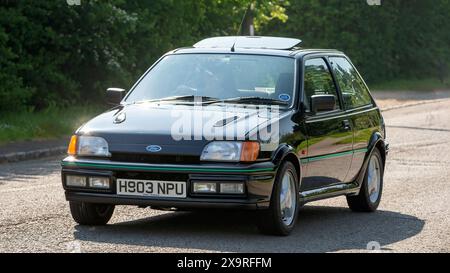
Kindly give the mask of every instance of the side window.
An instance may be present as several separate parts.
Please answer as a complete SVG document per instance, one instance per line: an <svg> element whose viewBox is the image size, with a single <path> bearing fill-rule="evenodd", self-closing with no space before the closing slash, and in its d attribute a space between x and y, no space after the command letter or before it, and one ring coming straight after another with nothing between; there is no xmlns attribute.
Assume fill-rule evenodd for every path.
<svg viewBox="0 0 450 273"><path fill-rule="evenodd" d="M330 57L331 66L336 77L336 80L340 88L346 108L350 109L360 107L367 105L372 104L372 100L368 91L365 85L353 66L345 58L341 57Z"/></svg>
<svg viewBox="0 0 450 273"><path fill-rule="evenodd" d="M305 61L304 80L304 93L306 105L309 109L311 106L311 97L315 95L334 95L336 100L336 106L335 110L340 109L338 97L336 87L329 69L328 66L323 58L319 58L315 59L310 59Z"/></svg>

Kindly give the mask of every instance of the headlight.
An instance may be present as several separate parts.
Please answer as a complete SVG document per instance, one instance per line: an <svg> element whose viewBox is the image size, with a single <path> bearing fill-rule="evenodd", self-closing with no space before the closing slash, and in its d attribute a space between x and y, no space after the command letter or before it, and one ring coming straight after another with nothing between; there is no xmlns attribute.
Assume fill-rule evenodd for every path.
<svg viewBox="0 0 450 273"><path fill-rule="evenodd" d="M91 136L73 136L71 139L68 150L69 155L91 156L108 157L110 156L108 144L104 138Z"/></svg>
<svg viewBox="0 0 450 273"><path fill-rule="evenodd" d="M260 147L258 142L243 142L221 141L216 141L208 144L204 149L201 156L201 161L210 161L243 162L252 162L256 160L258 156Z"/></svg>
<svg viewBox="0 0 450 273"><path fill-rule="evenodd" d="M83 156L110 156L108 144L105 139L101 138L102 137L84 136L80 136L78 139L78 155Z"/></svg>

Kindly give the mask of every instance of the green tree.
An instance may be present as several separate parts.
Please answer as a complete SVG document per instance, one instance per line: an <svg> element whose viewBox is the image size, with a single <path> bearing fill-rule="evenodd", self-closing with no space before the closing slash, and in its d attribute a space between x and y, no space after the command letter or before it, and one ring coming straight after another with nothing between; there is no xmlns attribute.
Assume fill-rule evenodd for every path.
<svg viewBox="0 0 450 273"><path fill-rule="evenodd" d="M250 0L156 0L116 0L106 1L82 0L81 5L70 6L64 1L1 1L0 9L0 112L28 108L39 110L52 105L63 106L80 102L92 101L97 102L103 97L105 87L116 86L128 87L164 52L182 46L189 46L202 38L210 36L236 34L245 10L249 4ZM275 18L285 20L281 4L285 1L255 0L257 27L264 24Z"/></svg>
<svg viewBox="0 0 450 273"><path fill-rule="evenodd" d="M365 0L318 0L292 0L287 12L288 20L286 24L274 22L263 28L263 32L275 35L293 36L302 39L304 47L323 48L336 48L345 52L349 55L363 73L369 82L380 82L396 78L402 78L438 76L442 78L448 76L449 56L449 21L448 14L450 5L449 0L426 1L420 0L396 0L382 1L382 6L368 6Z"/></svg>

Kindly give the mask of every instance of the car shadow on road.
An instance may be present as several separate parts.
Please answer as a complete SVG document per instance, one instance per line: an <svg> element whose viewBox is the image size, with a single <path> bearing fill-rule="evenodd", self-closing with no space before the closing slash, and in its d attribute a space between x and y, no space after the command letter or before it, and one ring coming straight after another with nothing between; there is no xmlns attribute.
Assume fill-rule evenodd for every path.
<svg viewBox="0 0 450 273"><path fill-rule="evenodd" d="M297 226L291 235L287 237L266 236L259 234L253 223L254 218L252 212L177 212L126 222L122 222L102 227L92 228L80 226L76 226L74 235L77 240L89 242L142 246L180 248L186 250L236 252L323 252L353 250L366 250L368 242L377 241L385 250L387 245L408 239L420 233L424 226L424 221L413 216L387 211L379 211L371 214L353 213L349 210L344 208L308 206L301 209Z"/></svg>

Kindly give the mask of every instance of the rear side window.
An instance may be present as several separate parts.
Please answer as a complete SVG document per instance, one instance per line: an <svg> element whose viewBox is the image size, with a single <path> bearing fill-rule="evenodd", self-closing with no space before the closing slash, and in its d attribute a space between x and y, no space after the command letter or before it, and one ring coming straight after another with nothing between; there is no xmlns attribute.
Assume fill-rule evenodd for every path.
<svg viewBox="0 0 450 273"><path fill-rule="evenodd" d="M324 59L320 58L315 59L310 59L305 61L304 82L304 90L305 102L307 102L307 107L310 108L311 106L311 97L315 95L334 95L336 99L336 109L340 109L339 104L336 87L329 69Z"/></svg>
<svg viewBox="0 0 450 273"><path fill-rule="evenodd" d="M340 88L343 97L344 103L347 109L351 109L368 105L372 104L372 100L370 96L369 92L363 81L358 74L353 66L346 58L340 57L330 57L329 59L338 84Z"/></svg>

